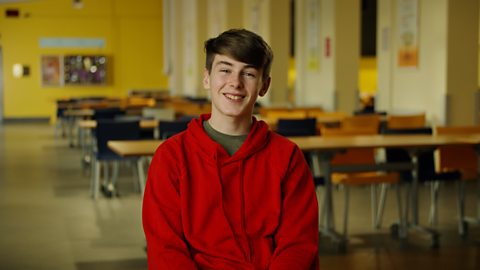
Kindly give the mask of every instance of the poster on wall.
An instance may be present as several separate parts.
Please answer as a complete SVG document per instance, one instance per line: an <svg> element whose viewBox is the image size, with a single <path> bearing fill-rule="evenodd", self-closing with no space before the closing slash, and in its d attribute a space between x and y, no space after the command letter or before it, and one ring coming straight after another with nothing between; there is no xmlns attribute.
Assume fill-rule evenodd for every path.
<svg viewBox="0 0 480 270"><path fill-rule="evenodd" d="M398 0L398 40L399 44L398 49L398 63L399 67L406 67L413 68L418 66L418 0Z"/></svg>
<svg viewBox="0 0 480 270"><path fill-rule="evenodd" d="M64 83L67 85L101 85L106 84L107 80L106 72L107 68L107 60L106 56L102 55L65 55L64 58Z"/></svg>
<svg viewBox="0 0 480 270"><path fill-rule="evenodd" d="M306 22L308 34L306 35L307 55L307 64L308 70L313 71L319 71L320 53L320 35L319 26L320 24L319 19L320 15L319 8L319 0L309 0L306 6L305 12L307 16L306 17Z"/></svg>
<svg viewBox="0 0 480 270"><path fill-rule="evenodd" d="M63 86L63 64L62 57L55 55L45 55L41 57L41 64L42 86Z"/></svg>

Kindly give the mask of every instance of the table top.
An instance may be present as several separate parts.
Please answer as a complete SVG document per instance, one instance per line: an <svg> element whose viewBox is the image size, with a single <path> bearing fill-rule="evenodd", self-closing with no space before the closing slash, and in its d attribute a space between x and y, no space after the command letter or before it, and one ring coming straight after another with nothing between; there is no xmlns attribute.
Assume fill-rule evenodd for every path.
<svg viewBox="0 0 480 270"><path fill-rule="evenodd" d="M140 127L144 129L149 129L154 128L158 126L158 120L150 119L142 119L144 120L140 120ZM78 122L78 126L81 128L88 129L92 129L96 128L97 124L97 121L95 120L81 120Z"/></svg>
<svg viewBox="0 0 480 270"><path fill-rule="evenodd" d="M382 148L387 147L410 148L435 147L446 145L475 145L480 144L480 135L386 135L371 135L369 136L328 137L317 136L299 137L290 137L289 139L295 143L303 150L332 151L349 148ZM113 151L122 156L152 156L157 148L163 141L161 140L136 140L134 141L109 141L108 145Z"/></svg>
<svg viewBox="0 0 480 270"><path fill-rule="evenodd" d="M63 112L63 113L65 116L78 117L89 117L94 115L94 110L90 109L68 109Z"/></svg>
<svg viewBox="0 0 480 270"><path fill-rule="evenodd" d="M164 140L132 140L122 141L108 141L107 143L108 147L112 149L116 153L120 155L125 157L136 156L152 156L155 152L158 147Z"/></svg>
<svg viewBox="0 0 480 270"><path fill-rule="evenodd" d="M383 148L387 147L408 148L431 147L436 147L442 145L468 145L480 143L480 136L476 135L360 135L356 136L348 136L326 137L318 136L296 137L290 137L289 139L295 143L303 150L320 150L318 151L351 148Z"/></svg>

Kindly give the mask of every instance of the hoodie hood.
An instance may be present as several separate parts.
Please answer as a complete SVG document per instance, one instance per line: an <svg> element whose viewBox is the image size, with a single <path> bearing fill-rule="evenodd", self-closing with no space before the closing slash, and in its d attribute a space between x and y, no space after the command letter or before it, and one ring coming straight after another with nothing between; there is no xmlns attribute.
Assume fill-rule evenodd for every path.
<svg viewBox="0 0 480 270"><path fill-rule="evenodd" d="M259 121L254 117L252 117L252 124L251 129L246 140L234 155L230 156L222 146L210 138L203 128L203 121L206 121L210 118L211 114L202 114L199 118L193 119L189 124L185 135L187 140L188 146L196 149L203 154L208 161L218 164L233 162L240 160L245 159L259 151L261 151L267 144L271 132L267 124L263 121Z"/></svg>

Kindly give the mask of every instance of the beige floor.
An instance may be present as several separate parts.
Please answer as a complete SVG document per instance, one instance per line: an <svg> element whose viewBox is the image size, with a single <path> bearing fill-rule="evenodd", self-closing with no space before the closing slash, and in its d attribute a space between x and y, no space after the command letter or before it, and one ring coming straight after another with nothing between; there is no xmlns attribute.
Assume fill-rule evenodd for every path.
<svg viewBox="0 0 480 270"><path fill-rule="evenodd" d="M123 167L120 181L120 197L113 199L101 198L94 202L89 195L89 173L81 167L81 150L69 147L65 139L55 138L53 127L46 124L0 124L0 269L46 269L50 270L91 269L146 269L145 243L141 223L141 196L134 191L131 169ZM470 237L461 241L456 232L454 185L444 185L441 193L439 230L441 234L439 250L429 249L429 240L415 234L409 235L408 241L400 242L390 237L388 225L396 220L393 192L389 197L383 228L377 231L372 229L370 223L369 194L367 189L356 189L352 191L350 228L350 242L346 254L338 253L328 239L322 238L320 253L321 269L480 269L480 247L476 239L480 239L479 227L470 226ZM334 193L336 204L336 224L341 225L342 191L338 190ZM421 221L425 224L427 201L421 201ZM467 212L474 215L476 208L473 199L469 199ZM469 198L473 198L476 186L472 182L469 186ZM421 195L426 198L426 188Z"/></svg>

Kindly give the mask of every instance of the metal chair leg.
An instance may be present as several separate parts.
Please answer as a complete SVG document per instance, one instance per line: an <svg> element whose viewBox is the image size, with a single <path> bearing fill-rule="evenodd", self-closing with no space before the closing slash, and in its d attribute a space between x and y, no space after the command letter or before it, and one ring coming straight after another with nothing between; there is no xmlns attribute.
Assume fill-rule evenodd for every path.
<svg viewBox="0 0 480 270"><path fill-rule="evenodd" d="M380 191L380 196L377 213L376 221L374 225L375 230L380 228L382 223L384 210L385 206L387 193L389 186L388 184L381 184Z"/></svg>
<svg viewBox="0 0 480 270"><path fill-rule="evenodd" d="M137 161L138 182L139 184L140 192L142 195L143 196L145 186L146 178L146 177L144 169L144 159L140 158Z"/></svg>
<svg viewBox="0 0 480 270"><path fill-rule="evenodd" d="M326 197L325 195L321 196L319 195L321 188L319 187L316 188L317 197L318 199L317 199L319 206L320 211L319 220L319 230L322 226L326 226L325 222L326 214ZM321 201L320 199L321 197L322 199Z"/></svg>
<svg viewBox="0 0 480 270"><path fill-rule="evenodd" d="M119 171L119 161L113 161L112 166L112 176L109 182L109 189L112 193L112 196L118 195L117 192L117 183Z"/></svg>
<svg viewBox="0 0 480 270"><path fill-rule="evenodd" d="M405 208L403 208L402 195L402 184L397 184L396 187L396 196L397 204L399 219L399 227L398 236L401 238L406 238L407 234L408 211L408 204L409 200L407 199L406 203ZM408 199L409 192L409 190L407 186L406 196Z"/></svg>
<svg viewBox="0 0 480 270"><path fill-rule="evenodd" d="M457 190L458 192L457 197L458 217L459 235L463 237L465 237L467 233L466 227L465 214L465 182L461 180L460 179L457 183Z"/></svg>
<svg viewBox="0 0 480 270"><path fill-rule="evenodd" d="M100 171L101 163L100 161L95 159L93 165L94 163L94 172L92 175L93 182L92 187L92 195L95 200L96 198L97 200L100 187Z"/></svg>
<svg viewBox="0 0 480 270"><path fill-rule="evenodd" d="M439 182L435 181L433 183L432 181L430 188L431 188L430 205L429 222L430 226L434 226L438 225L438 207L439 187Z"/></svg>
<svg viewBox="0 0 480 270"><path fill-rule="evenodd" d="M344 188L344 214L343 231L343 235L345 239L347 239L348 229L348 221L349 203L349 187L345 185Z"/></svg>
<svg viewBox="0 0 480 270"><path fill-rule="evenodd" d="M377 213L378 215L377 209L378 205L377 204L377 185L373 184L372 184L370 188L371 190L371 207L372 223L372 227L375 229L378 222L377 221Z"/></svg>
<svg viewBox="0 0 480 270"><path fill-rule="evenodd" d="M108 187L109 181L108 183L109 175L108 167L108 162L103 162L103 182L102 184L106 187Z"/></svg>

